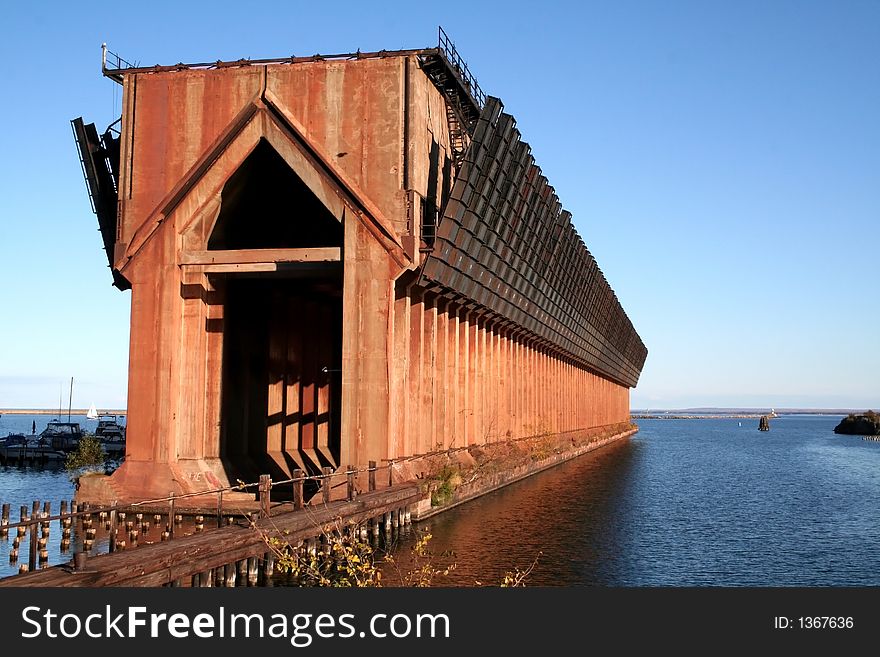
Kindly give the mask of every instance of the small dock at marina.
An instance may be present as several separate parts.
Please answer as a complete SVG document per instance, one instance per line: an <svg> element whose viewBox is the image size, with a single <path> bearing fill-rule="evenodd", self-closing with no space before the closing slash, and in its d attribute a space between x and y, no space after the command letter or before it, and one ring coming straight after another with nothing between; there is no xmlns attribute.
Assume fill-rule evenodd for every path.
<svg viewBox="0 0 880 657"><path fill-rule="evenodd" d="M5 443L0 443L0 466L35 466L58 465L63 464L67 455L48 446L37 446L29 444L6 445Z"/></svg>

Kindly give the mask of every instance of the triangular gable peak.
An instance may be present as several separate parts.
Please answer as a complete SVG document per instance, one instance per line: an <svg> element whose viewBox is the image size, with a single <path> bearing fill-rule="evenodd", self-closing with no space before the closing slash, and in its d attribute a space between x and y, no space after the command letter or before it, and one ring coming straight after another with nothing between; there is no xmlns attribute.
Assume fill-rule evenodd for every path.
<svg viewBox="0 0 880 657"><path fill-rule="evenodd" d="M133 236L117 268L124 273L132 258L153 238L160 226L169 222L177 227L183 252L208 250L208 242L219 214L224 187L262 142L267 143L325 208L340 222L352 214L359 219L400 266L408 268L411 264L391 223L360 189L313 144L303 136L301 127L290 121L290 115L277 108L269 93L268 104L257 97L240 112L212 145L157 206L143 225Z"/></svg>

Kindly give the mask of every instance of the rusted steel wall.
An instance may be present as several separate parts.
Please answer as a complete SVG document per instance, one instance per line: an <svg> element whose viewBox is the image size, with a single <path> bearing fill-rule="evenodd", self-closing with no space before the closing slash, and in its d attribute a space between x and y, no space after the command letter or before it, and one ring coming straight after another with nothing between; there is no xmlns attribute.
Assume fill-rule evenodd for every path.
<svg viewBox="0 0 880 657"><path fill-rule="evenodd" d="M421 69L415 54L368 59L133 73L124 77L119 223L114 265L132 284L127 460L109 481L94 485L93 496L122 499L198 491L235 481L229 469L230 452L245 462L256 440L276 468L359 465L447 447L613 424L628 419L628 388L589 371L521 326L462 299L439 295L420 284L418 275L434 236L426 233L451 194L454 180L445 99ZM319 339L324 330L286 328L281 321L296 293L262 313L268 332L265 361L245 383L263 390L247 400L242 423L254 432L253 412L266 414L265 437L251 435L224 454L230 418L227 414L231 329L246 320L230 315L231 286L240 274L271 277L262 270L201 264L225 203L224 188L261 145L267 144L341 226L337 278L326 280L341 305L339 444L334 450L327 423L332 390L312 376L305 394L290 374L318 366L284 346Z"/></svg>

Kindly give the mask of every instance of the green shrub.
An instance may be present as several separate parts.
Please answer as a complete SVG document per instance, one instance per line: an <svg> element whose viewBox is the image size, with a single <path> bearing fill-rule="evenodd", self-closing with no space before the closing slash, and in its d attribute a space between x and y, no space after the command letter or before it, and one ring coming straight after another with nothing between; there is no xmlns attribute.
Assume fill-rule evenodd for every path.
<svg viewBox="0 0 880 657"><path fill-rule="evenodd" d="M92 435L86 435L80 440L76 450L68 454L65 464L66 469L72 473L77 473L83 469L101 466L105 464L106 458L106 454L98 438Z"/></svg>

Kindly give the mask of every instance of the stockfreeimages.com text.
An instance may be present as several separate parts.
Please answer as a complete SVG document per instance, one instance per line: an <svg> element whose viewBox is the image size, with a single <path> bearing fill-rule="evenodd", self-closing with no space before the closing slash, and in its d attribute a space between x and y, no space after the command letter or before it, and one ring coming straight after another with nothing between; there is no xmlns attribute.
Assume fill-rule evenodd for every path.
<svg viewBox="0 0 880 657"><path fill-rule="evenodd" d="M292 614L231 613L221 606L213 613L200 613L193 615L182 613L152 613L144 606L134 606L115 611L107 604L103 612L84 614L71 613L57 614L50 609L33 606L24 607L21 616L26 628L20 633L23 638L128 638L161 637L184 638L192 637L208 639L229 638L266 638L287 639L294 647L307 647L317 638L442 638L450 638L450 618L445 614L374 614L362 625L358 622L355 614L303 613Z"/></svg>

